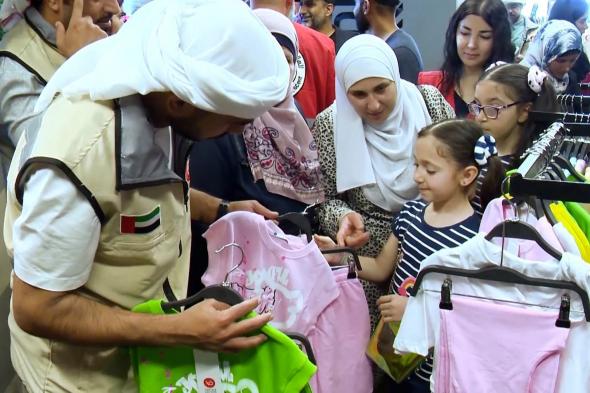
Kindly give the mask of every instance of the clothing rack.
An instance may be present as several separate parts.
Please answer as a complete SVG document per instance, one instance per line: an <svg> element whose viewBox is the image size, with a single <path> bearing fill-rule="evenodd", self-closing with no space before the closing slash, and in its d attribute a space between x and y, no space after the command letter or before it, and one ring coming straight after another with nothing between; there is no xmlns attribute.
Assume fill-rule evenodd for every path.
<svg viewBox="0 0 590 393"><path fill-rule="evenodd" d="M560 94L557 97L557 102L560 104L561 108L567 112L586 113L590 111L590 96L586 95Z"/></svg>
<svg viewBox="0 0 590 393"><path fill-rule="evenodd" d="M578 182L541 179L537 178L552 160L554 156L558 155L565 138L572 135L563 123L552 123L524 154L522 163L508 179L509 192L512 196L521 197L533 196L541 199L567 201L586 203L590 203L590 184Z"/></svg>
<svg viewBox="0 0 590 393"><path fill-rule="evenodd" d="M562 123L564 127L568 129L570 136L590 136L590 113L579 113L559 112L529 111L529 118L535 123L536 123L539 129L545 128L556 122Z"/></svg>

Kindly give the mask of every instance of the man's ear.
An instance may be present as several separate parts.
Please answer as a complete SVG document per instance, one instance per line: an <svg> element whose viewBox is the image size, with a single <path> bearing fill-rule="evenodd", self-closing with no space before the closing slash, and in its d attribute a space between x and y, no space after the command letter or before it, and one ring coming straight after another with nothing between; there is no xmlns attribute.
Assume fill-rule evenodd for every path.
<svg viewBox="0 0 590 393"><path fill-rule="evenodd" d="M193 112L194 108L189 104L176 96L176 95L172 94L168 94L165 101L166 108L168 113L173 114L177 117L184 117L189 115Z"/></svg>
<svg viewBox="0 0 590 393"><path fill-rule="evenodd" d="M326 3L326 16L331 17L333 17L332 16L334 12L334 8L335 8L334 4L330 3Z"/></svg>
<svg viewBox="0 0 590 393"><path fill-rule="evenodd" d="M370 11L371 7L371 3L370 0L363 0L362 9L364 15L368 15Z"/></svg>
<svg viewBox="0 0 590 393"><path fill-rule="evenodd" d="M64 0L48 0L44 1L42 6L45 7L53 12L57 14L61 11L63 10L64 4Z"/></svg>
<svg viewBox="0 0 590 393"><path fill-rule="evenodd" d="M292 0L285 0L285 6L288 14L289 13L290 13L292 9L293 6L294 8L294 1Z"/></svg>

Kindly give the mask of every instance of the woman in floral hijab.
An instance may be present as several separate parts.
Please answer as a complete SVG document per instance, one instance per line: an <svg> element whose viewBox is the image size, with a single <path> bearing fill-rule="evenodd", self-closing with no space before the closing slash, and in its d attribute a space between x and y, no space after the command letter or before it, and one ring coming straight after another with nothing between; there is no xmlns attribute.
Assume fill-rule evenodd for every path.
<svg viewBox="0 0 590 393"><path fill-rule="evenodd" d="M555 88L557 93L574 94L579 94L580 90L577 79L571 69L576 62L582 51L582 40L580 32L572 23L562 20L550 20L540 28L534 40L531 44L521 64L529 66L535 65L548 72L550 78Z"/></svg>

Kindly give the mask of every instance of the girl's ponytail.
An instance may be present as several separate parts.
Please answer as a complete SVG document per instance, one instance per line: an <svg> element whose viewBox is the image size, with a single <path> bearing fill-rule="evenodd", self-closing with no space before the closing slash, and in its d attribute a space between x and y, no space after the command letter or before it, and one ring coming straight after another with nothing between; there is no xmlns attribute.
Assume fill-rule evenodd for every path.
<svg viewBox="0 0 590 393"><path fill-rule="evenodd" d="M501 195L501 186L505 173L505 168L500 158L496 155L488 158L486 168L487 170L482 183L480 194L481 209L483 211L491 200Z"/></svg>

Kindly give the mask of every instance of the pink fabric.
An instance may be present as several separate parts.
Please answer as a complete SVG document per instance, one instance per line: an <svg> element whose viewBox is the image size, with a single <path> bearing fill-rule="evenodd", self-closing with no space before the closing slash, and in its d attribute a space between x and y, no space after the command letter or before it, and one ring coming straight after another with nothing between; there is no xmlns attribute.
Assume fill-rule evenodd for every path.
<svg viewBox="0 0 590 393"><path fill-rule="evenodd" d="M324 196L317 148L310 130L302 116L296 108L293 96L292 86L290 86L285 100L256 119L244 129L243 136L252 173L255 180L263 180L268 191L283 196L308 204L312 204L324 201ZM288 18L277 12L263 8L254 10L255 14L273 34L280 34L289 40L295 49L295 54L299 53L299 44L294 25Z"/></svg>
<svg viewBox="0 0 590 393"><path fill-rule="evenodd" d="M269 192L287 197L308 204L312 204L324 201L324 196L317 148L310 130L303 118L296 109L290 89L287 98L281 103L250 123L243 131L243 136L252 173L255 180L263 180L266 187Z"/></svg>
<svg viewBox="0 0 590 393"><path fill-rule="evenodd" d="M530 240L512 239L506 238L504 242L504 246L507 251L524 259L539 261L555 261L555 259L544 251L536 242ZM498 224L505 220L514 218L514 212L512 207L507 204L503 205L503 198L496 198L489 203L483 215L480 226L479 233L487 233ZM532 212L521 218L533 226L543 237L550 245L560 252L564 251L551 226L545 217L538 220ZM502 238L496 238L491 241L500 246L502 243Z"/></svg>
<svg viewBox="0 0 590 393"><path fill-rule="evenodd" d="M308 337L313 348L319 369L310 382L313 393L371 393L373 388L373 380L371 363L365 353L370 337L370 321L367 303L361 283L356 279L347 279L348 269L339 269L333 273L340 290L340 295L322 313L315 328L311 331Z"/></svg>
<svg viewBox="0 0 590 393"><path fill-rule="evenodd" d="M454 310L440 310L441 319L439 345L435 357L436 366L435 393L498 393L553 393L555 389L561 352L564 348L570 329L556 327L557 311L548 312L511 306L484 301L455 296L452 300Z"/></svg>
<svg viewBox="0 0 590 393"><path fill-rule="evenodd" d="M221 284L225 277L240 261L240 250L236 247L229 247L218 254L214 251L232 242L240 244L245 253L245 258L239 267L230 273L228 280L236 290L246 298L260 296L262 301L256 312L272 312L274 320L270 323L280 330L296 332L306 335L314 328L320 315L338 296L339 290L330 268L314 241L307 244L302 238L285 235L280 228L271 221L266 221L262 216L247 212L234 212L226 215L212 225L204 235L207 241L209 266L202 278L203 285Z"/></svg>

